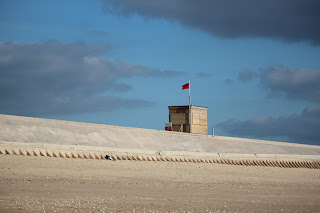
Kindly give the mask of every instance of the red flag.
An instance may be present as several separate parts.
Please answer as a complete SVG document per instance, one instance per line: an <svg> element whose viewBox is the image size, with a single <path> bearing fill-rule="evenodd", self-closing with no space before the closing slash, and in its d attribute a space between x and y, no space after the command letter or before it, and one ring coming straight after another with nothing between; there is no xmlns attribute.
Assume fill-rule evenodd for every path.
<svg viewBox="0 0 320 213"><path fill-rule="evenodd" d="M189 89L189 83L182 85L182 90L185 89Z"/></svg>

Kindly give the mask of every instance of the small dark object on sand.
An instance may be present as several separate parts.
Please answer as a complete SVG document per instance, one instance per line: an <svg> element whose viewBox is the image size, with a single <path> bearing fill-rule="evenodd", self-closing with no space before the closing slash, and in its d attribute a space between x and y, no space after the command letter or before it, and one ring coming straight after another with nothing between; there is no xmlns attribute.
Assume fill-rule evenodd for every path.
<svg viewBox="0 0 320 213"><path fill-rule="evenodd" d="M115 158L112 157L108 155L106 155L105 158L106 160L110 160L115 161Z"/></svg>

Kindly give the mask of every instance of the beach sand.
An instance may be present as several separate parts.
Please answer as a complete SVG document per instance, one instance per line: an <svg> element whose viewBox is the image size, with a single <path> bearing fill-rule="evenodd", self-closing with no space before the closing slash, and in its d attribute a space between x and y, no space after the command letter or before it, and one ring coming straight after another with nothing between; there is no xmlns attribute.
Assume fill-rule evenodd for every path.
<svg viewBox="0 0 320 213"><path fill-rule="evenodd" d="M153 162L92 160L4 155L0 155L0 212L242 212L320 212L320 170L299 168L282 168L226 165L198 163Z"/></svg>

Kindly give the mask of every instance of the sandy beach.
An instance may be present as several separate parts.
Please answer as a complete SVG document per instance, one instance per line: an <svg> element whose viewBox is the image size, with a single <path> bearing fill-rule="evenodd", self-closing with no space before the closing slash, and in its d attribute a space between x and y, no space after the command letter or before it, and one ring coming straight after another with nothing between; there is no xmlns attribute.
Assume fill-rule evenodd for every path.
<svg viewBox="0 0 320 213"><path fill-rule="evenodd" d="M72 159L0 155L0 212L242 212L320 212L320 171L313 169L295 168L297 169L247 166L189 163L160 162L118 161Z"/></svg>

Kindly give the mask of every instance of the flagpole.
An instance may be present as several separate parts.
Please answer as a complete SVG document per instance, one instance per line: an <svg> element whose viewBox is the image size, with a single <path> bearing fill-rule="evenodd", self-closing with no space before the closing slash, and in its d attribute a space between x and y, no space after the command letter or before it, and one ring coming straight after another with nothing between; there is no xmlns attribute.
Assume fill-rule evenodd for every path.
<svg viewBox="0 0 320 213"><path fill-rule="evenodd" d="M192 126L191 122L192 124L191 119L191 88L190 79L189 81L189 121L190 133L192 133L192 129L191 124Z"/></svg>

